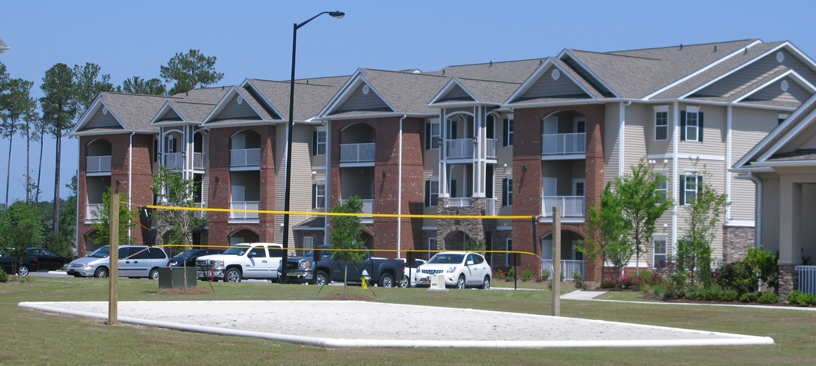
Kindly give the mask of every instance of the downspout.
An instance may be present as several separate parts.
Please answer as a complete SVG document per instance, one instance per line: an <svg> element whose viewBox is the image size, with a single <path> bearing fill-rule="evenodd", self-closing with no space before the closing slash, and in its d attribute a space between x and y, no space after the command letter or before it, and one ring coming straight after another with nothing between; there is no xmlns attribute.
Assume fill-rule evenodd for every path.
<svg viewBox="0 0 816 366"><path fill-rule="evenodd" d="M631 105L632 101L631 100L626 102L621 101L619 105L619 151L618 172L618 176L621 177L624 175L625 167L625 127L626 125L625 120L626 116L625 110L626 106Z"/></svg>
<svg viewBox="0 0 816 366"><path fill-rule="evenodd" d="M727 118L726 151L725 178L725 191L727 199L725 220L726 224L731 220L731 208L729 203L731 202L731 191L732 183L731 185L732 176L728 169L731 164L732 154L732 106L730 103L727 107Z"/></svg>
<svg viewBox="0 0 816 366"><path fill-rule="evenodd" d="M129 139L129 146L128 183L128 211L130 212L132 208L132 163L133 159L132 154L133 154L132 143L132 139L136 132L135 131L130 134ZM132 242L132 229L130 224L128 227L128 238L129 242Z"/></svg>
<svg viewBox="0 0 816 366"><path fill-rule="evenodd" d="M673 203L672 210L672 255L676 257L677 241L677 219L679 196L678 188L679 190L678 174L678 163L677 159L679 147L679 103L675 101L673 104L673 119L674 127L673 131L672 162L672 183L672 191L673 195L672 199Z"/></svg>
<svg viewBox="0 0 816 366"><path fill-rule="evenodd" d="M403 115L399 122L399 142L398 185L398 207L397 211L398 217L398 230L397 255L397 259L401 258L401 230L402 216L401 218L402 210L402 178L403 170L402 172L403 150L403 121L408 115Z"/></svg>

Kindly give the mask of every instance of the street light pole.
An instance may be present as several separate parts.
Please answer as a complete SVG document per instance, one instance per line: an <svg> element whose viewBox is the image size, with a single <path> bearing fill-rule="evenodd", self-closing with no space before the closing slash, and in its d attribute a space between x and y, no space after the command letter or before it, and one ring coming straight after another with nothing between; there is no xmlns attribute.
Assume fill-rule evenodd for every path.
<svg viewBox="0 0 816 366"><path fill-rule="evenodd" d="M307 20L299 24L295 23L293 29L292 59L290 85L289 114L287 132L287 151L285 175L285 195L284 200L283 233L282 245L284 249L282 254L281 271L281 277L278 282L286 279L287 271L286 267L288 259L288 240L290 201L292 146L292 141L294 122L293 123L294 100L295 76L297 30L321 15L326 14L339 19L343 17L345 13L338 11L332 12L322 12Z"/></svg>

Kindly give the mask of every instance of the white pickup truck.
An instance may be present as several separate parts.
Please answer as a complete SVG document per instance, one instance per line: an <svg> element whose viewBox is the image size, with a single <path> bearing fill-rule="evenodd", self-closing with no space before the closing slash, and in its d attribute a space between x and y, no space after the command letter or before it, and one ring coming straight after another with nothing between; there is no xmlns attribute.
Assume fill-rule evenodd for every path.
<svg viewBox="0 0 816 366"><path fill-rule="evenodd" d="M243 279L267 279L273 281L278 281L278 269L283 253L282 245L273 243L243 243L232 246L221 254L210 255L199 257L196 261L197 276L199 280L212 281L224 280L226 282L239 282Z"/></svg>

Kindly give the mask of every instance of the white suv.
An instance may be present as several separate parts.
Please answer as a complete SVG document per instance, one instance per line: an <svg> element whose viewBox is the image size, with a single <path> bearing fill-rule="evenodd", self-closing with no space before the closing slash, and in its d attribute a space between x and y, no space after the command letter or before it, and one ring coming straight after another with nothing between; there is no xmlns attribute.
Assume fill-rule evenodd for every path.
<svg viewBox="0 0 816 366"><path fill-rule="evenodd" d="M446 287L455 287L462 290L466 287L479 287L485 289L489 289L492 278L492 271L490 266L482 255L474 252L440 252L433 256L427 263L422 265L417 269L418 273L417 286L430 286L432 276L441 275L445 276L445 283Z"/></svg>
<svg viewBox="0 0 816 366"><path fill-rule="evenodd" d="M196 261L197 279L214 281L223 280L227 282L239 282L243 279L266 279L274 281L278 281L278 270L283 252L282 245L273 243L243 243L232 246L220 254L210 255L199 257Z"/></svg>

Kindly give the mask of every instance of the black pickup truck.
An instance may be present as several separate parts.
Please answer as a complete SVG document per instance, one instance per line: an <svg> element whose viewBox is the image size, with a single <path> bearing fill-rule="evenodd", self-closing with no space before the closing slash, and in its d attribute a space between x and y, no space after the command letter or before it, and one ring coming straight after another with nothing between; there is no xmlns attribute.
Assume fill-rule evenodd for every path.
<svg viewBox="0 0 816 366"><path fill-rule="evenodd" d="M323 285L333 281L340 282L344 281L344 262L335 260L330 250L331 246L320 246L313 252L307 252L305 256L299 257L288 257L286 265L286 278L282 277L282 265L278 267L279 278L282 283L300 283L304 282ZM371 257L369 253L366 253L366 260L358 263L348 263L348 283L362 283L362 271L367 272L369 285L377 284L381 287L395 287L404 277L404 261L397 259L392 260L384 258Z"/></svg>

